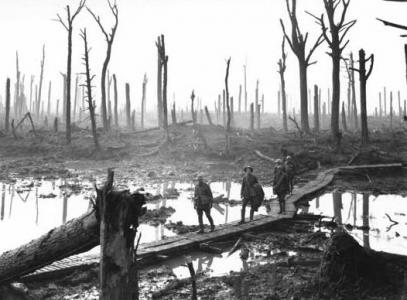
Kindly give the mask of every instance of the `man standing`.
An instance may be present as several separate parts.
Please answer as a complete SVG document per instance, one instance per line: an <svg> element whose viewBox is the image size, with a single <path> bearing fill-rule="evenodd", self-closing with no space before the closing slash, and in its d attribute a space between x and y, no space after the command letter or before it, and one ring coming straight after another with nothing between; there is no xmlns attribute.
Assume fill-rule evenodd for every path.
<svg viewBox="0 0 407 300"><path fill-rule="evenodd" d="M276 160L276 166L274 170L273 191L278 197L279 204L280 206L280 210L279 214L283 213L284 215L285 211L285 198L288 193L289 193L290 189L289 184L289 180L284 167L283 163L281 159Z"/></svg>
<svg viewBox="0 0 407 300"><path fill-rule="evenodd" d="M249 166L248 166L244 168L244 170L245 174L243 178L241 189L242 206L241 215L241 220L239 224L241 224L245 223L245 215L246 207L249 203L251 205L250 216L250 220L252 221L254 216L254 212L255 210L254 205L256 194L255 186L258 182L257 177L253 175L253 168Z"/></svg>
<svg viewBox="0 0 407 300"><path fill-rule="evenodd" d="M289 191L291 195L293 190L294 184L294 178L296 171L294 162L291 156L287 156L285 159L284 164L284 168L288 178L289 186Z"/></svg>
<svg viewBox="0 0 407 300"><path fill-rule="evenodd" d="M198 233L200 234L204 233L203 216L204 212L210 224L211 228L211 232L213 232L215 227L213 220L210 214L210 211L212 207L213 201L213 197L212 192L209 185L204 182L203 176L198 176L198 182L195 187L194 202L194 207L197 212L200 229Z"/></svg>

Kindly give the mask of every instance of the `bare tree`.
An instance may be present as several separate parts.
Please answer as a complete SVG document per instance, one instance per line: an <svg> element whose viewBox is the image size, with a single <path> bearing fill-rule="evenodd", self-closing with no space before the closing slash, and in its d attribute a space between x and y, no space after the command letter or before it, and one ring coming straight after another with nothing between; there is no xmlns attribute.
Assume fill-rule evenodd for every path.
<svg viewBox="0 0 407 300"><path fill-rule="evenodd" d="M39 117L40 111L40 107L42 100L41 101L42 91L43 75L44 71L45 57L45 45L43 45L42 53L42 57L40 69L40 78L38 90L36 109L36 113L37 117Z"/></svg>
<svg viewBox="0 0 407 300"><path fill-rule="evenodd" d="M306 55L306 46L309 34L307 33L303 35L299 27L296 12L297 4L296 0L292 0L291 8L290 5L289 0L286 0L287 9L291 24L291 38L287 33L283 22L280 18L280 21L284 35L290 46L293 52L297 57L299 65L300 83L301 109L301 126L303 131L309 133L308 108L308 97L307 90L308 92L307 79L307 70L309 66L317 62L310 62L312 56L315 50L320 46L323 41L323 35L321 34L317 39Z"/></svg>
<svg viewBox="0 0 407 300"><path fill-rule="evenodd" d="M86 96L88 104L88 108L89 110L93 137L95 146L97 148L99 148L99 144L98 139L96 128L95 111L95 106L92 95L92 80L94 79L95 75L91 76L90 74L89 55L89 51L87 37L86 29L82 29L84 30L81 30L81 36L83 40L84 44L84 55L83 59L85 67L86 86L86 90L87 94Z"/></svg>
<svg viewBox="0 0 407 300"><path fill-rule="evenodd" d="M98 25L104 36L107 44L107 48L106 55L102 68L101 77L101 105L102 119L103 127L105 131L109 129L108 126L107 112L106 93L106 76L109 63L111 58L112 48L117 29L118 25L118 9L116 1L113 4L108 0L107 1L110 9L114 17L115 21L110 33L107 32L105 28L101 23L100 16L96 16L88 7L86 7L89 12L92 16Z"/></svg>
<svg viewBox="0 0 407 300"><path fill-rule="evenodd" d="M86 0L81 0L76 10L72 15L69 4L66 8L67 17L66 15L66 21L63 20L59 14L57 14L58 20L68 32L68 50L67 61L66 84L66 104L65 102L66 108L65 110L66 114L66 138L68 145L71 141L71 82L72 60L72 43L73 23L75 19L80 12L83 8L85 6ZM39 91L39 100L41 100L41 91L42 73L41 75Z"/></svg>
<svg viewBox="0 0 407 300"><path fill-rule="evenodd" d="M373 53L367 60L365 52L362 48L359 52L359 69L353 69L359 73L360 83L360 92L361 114L361 127L362 141L362 145L366 145L369 141L368 132L367 116L366 99L366 84L368 79L372 72L374 64L374 57ZM366 70L366 63L370 61L371 63L369 69L370 70Z"/></svg>
<svg viewBox="0 0 407 300"><path fill-rule="evenodd" d="M346 16L350 2L350 0L323 0L324 6L329 28L325 25L325 17L323 13L320 17L314 16L321 27L324 39L328 44L331 50L329 54L332 59L332 63L333 67L332 72L332 98L331 131L338 144L340 137L339 122L340 100L340 63L343 51L350 41L345 39L347 34L356 22L356 20L346 21ZM335 18L339 13L340 17L335 20ZM328 35L328 30L330 34L330 38ZM341 6L341 11L338 10Z"/></svg>
<svg viewBox="0 0 407 300"><path fill-rule="evenodd" d="M117 128L119 124L118 123L118 96L117 81L116 74L113 74L113 78L114 92L114 119L115 127Z"/></svg>
<svg viewBox="0 0 407 300"><path fill-rule="evenodd" d="M143 130L144 126L144 122L146 110L146 101L147 83L148 81L147 74L144 74L142 88L142 94L141 111L141 127Z"/></svg>
<svg viewBox="0 0 407 300"><path fill-rule="evenodd" d="M230 141L231 121L231 111L230 107L229 90L228 82L229 76L229 71L231 59L230 57L226 62L226 66L225 85L225 93L226 105L227 113L226 132L226 139L225 150L225 154L228 155L230 154Z"/></svg>
<svg viewBox="0 0 407 300"><path fill-rule="evenodd" d="M286 62L287 54L285 51L285 37L283 37L282 46L281 44L282 51L282 55L280 59L279 58L278 67L279 65L278 73L280 74L281 88L282 101L283 121L283 128L286 133L288 131L287 118L287 109L286 105L287 103L286 98L285 79L284 75L286 70ZM280 113L280 109L278 110ZM280 107L280 103L279 106Z"/></svg>
<svg viewBox="0 0 407 300"><path fill-rule="evenodd" d="M160 70L163 72L162 75L162 119L164 129L167 130L168 128L168 117L167 96L167 77L168 59L168 55L166 55L164 34L163 36L163 33L158 39L156 43L157 48L158 50L159 58L159 62L163 68L159 68L159 72Z"/></svg>

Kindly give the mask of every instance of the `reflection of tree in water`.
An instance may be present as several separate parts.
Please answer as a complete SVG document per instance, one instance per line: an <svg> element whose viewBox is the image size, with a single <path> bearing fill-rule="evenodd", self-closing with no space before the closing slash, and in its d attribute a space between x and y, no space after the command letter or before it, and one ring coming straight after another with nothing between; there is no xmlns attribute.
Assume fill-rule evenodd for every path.
<svg viewBox="0 0 407 300"><path fill-rule="evenodd" d="M5 184L3 184L2 194L1 205L0 216L0 220L3 220L4 218L5 201Z"/></svg>
<svg viewBox="0 0 407 300"><path fill-rule="evenodd" d="M370 248L369 233L369 195L365 193L363 195L363 246L367 248Z"/></svg>
<svg viewBox="0 0 407 300"><path fill-rule="evenodd" d="M333 197L333 211L335 219L338 225L339 225L343 224L342 219L342 210L343 206L342 201L342 194L339 192L335 191L332 195Z"/></svg>

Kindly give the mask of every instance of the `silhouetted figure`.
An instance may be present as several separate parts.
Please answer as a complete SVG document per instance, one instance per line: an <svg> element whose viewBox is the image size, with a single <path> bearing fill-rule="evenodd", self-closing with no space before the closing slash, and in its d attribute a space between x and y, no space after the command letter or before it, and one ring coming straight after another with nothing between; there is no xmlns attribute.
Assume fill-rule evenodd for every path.
<svg viewBox="0 0 407 300"><path fill-rule="evenodd" d="M284 168L286 173L288 177L289 187L289 191L291 195L293 190L294 184L294 179L296 171L295 164L291 156L287 156L285 159L284 164Z"/></svg>
<svg viewBox="0 0 407 300"><path fill-rule="evenodd" d="M280 206L280 210L279 214L284 213L285 213L285 198L287 194L288 194L290 190L288 177L285 171L284 165L282 160L278 159L276 162L276 166L274 170L273 191L278 197L279 204Z"/></svg>
<svg viewBox="0 0 407 300"><path fill-rule="evenodd" d="M241 219L240 224L243 224L245 221L245 215L246 207L249 203L251 205L250 216L250 220L253 220L255 208L255 204L256 192L255 185L258 184L258 180L256 176L253 175L253 168L249 166L248 166L244 168L244 170L245 174L243 178L241 189L242 206L241 213Z"/></svg>
<svg viewBox="0 0 407 300"><path fill-rule="evenodd" d="M213 204L213 197L212 192L209 185L204 182L203 176L198 176L198 182L195 187L194 202L194 207L197 212L200 229L198 233L204 233L203 216L204 212L211 226L211 232L214 231L215 226L212 218L210 214L211 209Z"/></svg>

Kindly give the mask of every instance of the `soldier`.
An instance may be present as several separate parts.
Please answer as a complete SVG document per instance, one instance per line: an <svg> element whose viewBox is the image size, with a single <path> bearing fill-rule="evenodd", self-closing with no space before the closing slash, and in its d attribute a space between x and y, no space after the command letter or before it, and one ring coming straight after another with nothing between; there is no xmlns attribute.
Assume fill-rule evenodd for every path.
<svg viewBox="0 0 407 300"><path fill-rule="evenodd" d="M293 190L294 184L295 169L295 165L291 156L287 156L285 159L284 164L284 168L288 178L289 186L289 191L291 195Z"/></svg>
<svg viewBox="0 0 407 300"><path fill-rule="evenodd" d="M256 195L256 191L254 186L258 183L257 177L252 174L253 172L253 168L249 166L248 166L244 168L244 170L245 174L243 178L241 189L242 206L241 213L241 220L238 224L243 224L245 221L245 215L246 207L249 203L251 206L250 215L250 219L252 222L254 215L254 213L255 209L253 203L254 205Z"/></svg>
<svg viewBox="0 0 407 300"><path fill-rule="evenodd" d="M285 198L289 191L290 190L288 177L285 171L283 163L281 159L276 160L276 166L274 170L273 191L278 197L279 204L280 206L280 210L279 214L283 213L284 215L285 211Z"/></svg>
<svg viewBox="0 0 407 300"><path fill-rule="evenodd" d="M200 234L204 233L203 216L204 212L210 224L211 228L211 232L213 232L215 227L213 220L210 213L213 203L213 197L212 192L209 185L204 182L203 176L199 175L198 178L198 183L195 187L194 200L194 207L197 211L200 230L197 232Z"/></svg>

